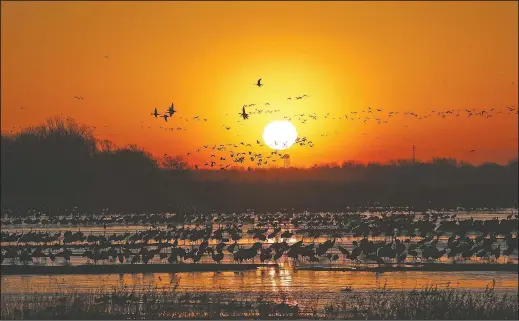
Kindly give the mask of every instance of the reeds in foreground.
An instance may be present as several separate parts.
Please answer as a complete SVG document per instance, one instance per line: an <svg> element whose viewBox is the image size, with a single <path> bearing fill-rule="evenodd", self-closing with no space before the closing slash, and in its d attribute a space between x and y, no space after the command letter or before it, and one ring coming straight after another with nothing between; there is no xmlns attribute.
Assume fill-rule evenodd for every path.
<svg viewBox="0 0 519 321"><path fill-rule="evenodd" d="M436 286L430 286L409 291L394 291L384 288L372 291L363 297L356 296L356 305L350 310L352 314L348 316L346 307L332 304L325 308L325 318L371 319L407 319L411 320L450 319L498 319L505 320L518 318L518 295L500 294L495 291L495 280L491 286L487 286L486 291L480 292L454 289L449 286L441 289Z"/></svg>
<svg viewBox="0 0 519 321"><path fill-rule="evenodd" d="M499 294L492 285L482 292L460 290L448 287L443 289L431 286L409 291L401 291L389 290L385 287L362 293L351 293L320 305L318 300L299 300L301 305L287 303L285 297L280 301L265 299L265 295L259 296L239 294L225 295L201 292L189 293L177 291L177 285L165 290L153 288L138 291L124 287L117 288L107 292L102 289L95 293L61 292L50 295L36 294L17 297L2 294L1 303L1 319L258 319L429 319L518 319L518 295Z"/></svg>

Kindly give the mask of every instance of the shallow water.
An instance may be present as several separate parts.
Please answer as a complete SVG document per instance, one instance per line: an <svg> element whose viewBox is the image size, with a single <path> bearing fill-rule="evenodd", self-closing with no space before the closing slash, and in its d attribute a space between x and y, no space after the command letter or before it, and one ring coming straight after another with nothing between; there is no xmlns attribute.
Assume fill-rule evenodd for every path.
<svg viewBox="0 0 519 321"><path fill-rule="evenodd" d="M289 260L285 257L279 260L280 268L262 268L252 271L236 272L169 273L82 275L10 275L1 277L0 293L5 294L53 293L63 291L96 292L101 290L109 291L114 287L124 286L130 288L167 290L178 281L179 291L221 293L227 295L258 295L262 294L277 298L286 296L294 300L305 298L329 300L346 294L340 290L351 285L354 293L376 289L385 286L389 289L407 290L432 285L478 291L482 291L495 280L495 289L500 292L517 293L518 287L518 275L512 272L425 272L417 271L377 273L373 272L358 272L294 270ZM54 232L75 231L81 229L84 233L103 234L108 235L147 230L151 225L107 225L105 230L102 226L75 227L69 226L13 225L2 227L2 231L16 232L33 230ZM504 219L510 212L498 213L494 212L466 213L456 212L458 218L463 219L472 217L483 220L495 218ZM347 236L337 240L336 244L351 249L353 241L361 239ZM72 256L70 264L75 265L92 263L80 256ZM62 258L53 263L48 259L42 259L39 264L63 265ZM509 258L500 258L500 264L510 260L517 265L517 254L515 253ZM247 247L256 241L246 237L238 242ZM438 244L439 249L444 248L448 236L442 236ZM234 263L231 257L225 249L226 255L222 263ZM286 240L290 244L302 240L300 236ZM201 262L212 263L211 257L207 254ZM349 265L350 261L343 261L341 256L338 265ZM326 241L329 237L322 237L314 241L320 243ZM80 255L85 249L72 249L75 254ZM167 262L156 257L151 262ZM340 253L335 246L329 253ZM441 263L452 263L445 256ZM305 238L305 243L311 242L312 238ZM3 264L17 263L5 260ZM245 225L244 230L253 227ZM277 241L273 238L268 243ZM407 262L414 260L408 257ZM284 228L292 229L291 225ZM325 259L322 263L329 264ZM185 245L190 247L190 241ZM257 258L254 263L260 263ZM109 264L109 260L102 263Z"/></svg>
<svg viewBox="0 0 519 321"><path fill-rule="evenodd" d="M495 289L500 292L516 293L518 288L518 277L516 273L510 272L395 272L378 273L374 272L345 272L294 270L287 266L260 268L254 271L230 272L174 273L125 274L87 275L47 275L1 276L1 294L53 293L63 291L95 292L102 289L109 292L112 288L124 286L130 289L144 290L150 288L161 290L168 290L178 281L178 291L193 292L231 293L235 294L246 293L253 295L266 294L275 295L285 295L296 298L311 297L330 299L340 294L341 289L350 286L355 293L380 288L385 286L389 289L408 290L433 285L443 288L449 286L453 288L482 291L495 280Z"/></svg>
<svg viewBox="0 0 519 321"><path fill-rule="evenodd" d="M50 227L35 227L31 229L35 231L63 232L67 230L75 231L79 230L83 231L86 235L90 234L106 235L107 237L113 234L121 234L127 232L133 233L139 231L146 231L151 227L142 225L136 226L118 225L106 226L106 230L101 226L95 226L87 228L83 227L62 227L58 226ZM62 258L57 258L55 262L51 262L50 258L42 258L36 259L28 265L58 265L69 264L74 265L95 263L81 256L89 247L85 242L85 245L69 247L73 254L69 262L64 262ZM336 240L335 246L326 253L338 254L340 259L332 265L351 265L350 261L344 260L342 255L337 246L342 246L351 251L354 241L359 241L364 237L354 237L349 233ZM310 237L298 234L288 239L281 239L279 235L275 238L262 242L265 249L270 243L285 241L290 244L303 240L305 244L309 244L313 242L317 245L332 238L326 235L314 239ZM246 248L259 241L250 237L246 232L253 225L244 225L243 229L243 238L238 241L239 246ZM501 263L511 263L518 264L518 254L516 250L513 254L508 257L501 257L498 262ZM191 249L199 246L200 241L194 242L179 240L179 246L187 249ZM448 234L440 237L437 245L438 249L442 250L447 246ZM231 254L225 248L222 263L236 263L233 259ZM507 214L491 212L493 213L481 213L478 215L487 215L491 218L497 216L500 218L505 218ZM209 254L205 254L200 261L200 263L215 263ZM388 241L392 238L383 236L377 237L370 236L369 239L373 241ZM401 236L397 238L401 240L410 239L413 244L423 238L415 237ZM481 262L483 261L474 257L470 260L456 261L459 264ZM167 259L160 259L157 254L149 263L166 263ZM449 264L455 261L444 256L440 259L440 263ZM6 260L1 263L2 265L15 264L20 264L19 260ZM12 227L6 228L2 227L2 231L14 232L23 230ZM110 259L98 263L107 264L121 264L116 260ZM499 237L497 242L503 250L505 246L503 238ZM56 247L51 250L47 249L46 253L58 253L61 249ZM214 246L220 242L217 240L209 240L209 245ZM278 262L284 263L288 263L288 260L284 255ZM405 262L416 262L414 258L408 256ZM15 245L18 243L11 243L1 242L2 246ZM326 259L322 259L320 263L330 264L330 262ZM169 248L165 248L161 252L169 253ZM252 263L260 263L258 256ZM149 249L155 248L153 245L145 246ZM139 250L138 248L131 250L136 254ZM291 226L288 228L293 231L298 231ZM473 238L478 234L474 234L469 237ZM24 228L23 231L29 231L30 229ZM155 242L150 240L149 245ZM359 260L363 261L362 254ZM113 247L118 249L118 244ZM130 263L125 260L124 264ZM215 229L219 227L215 224Z"/></svg>

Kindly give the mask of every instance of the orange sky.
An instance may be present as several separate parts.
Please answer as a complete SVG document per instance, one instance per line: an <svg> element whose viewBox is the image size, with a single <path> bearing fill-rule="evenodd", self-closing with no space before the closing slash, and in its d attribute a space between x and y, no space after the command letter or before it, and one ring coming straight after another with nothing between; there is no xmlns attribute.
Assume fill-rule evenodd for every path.
<svg viewBox="0 0 519 321"><path fill-rule="evenodd" d="M367 162L411 157L411 144L417 144L417 159L427 160L435 156L454 157L476 163L486 161L505 162L518 156L518 116L506 110L507 105L518 106L518 2L504 2L215 2L13 2L1 3L1 126L4 131L41 123L47 118L62 114L95 127L99 137L109 139L120 145L135 143L157 155L194 153L188 160L193 164L206 161L210 155L195 153L201 145L240 142L255 143L267 122L298 113L316 113L319 117L304 124L292 117L299 134L313 141L314 148L295 146L289 149L293 165L300 166L352 159ZM402 115L406 111L422 115L436 111L467 109L504 111L490 118L462 115L443 118L436 115L422 120ZM242 104L253 104L262 109L281 110L273 114L251 115L249 120L237 124ZM368 106L384 110L367 121L335 119L355 111L367 110ZM168 123L149 115L156 106L162 113L173 101L178 112ZM309 94L308 99L289 101L287 97ZM263 78L264 88L252 86L258 78ZM400 111L400 115L389 118L387 111ZM377 124L374 117L388 120L387 124ZM267 152L267 148L256 147L253 152ZM187 129L170 131L160 126ZM197 114L207 122L192 120ZM72 98L76 95L85 97L81 102Z"/></svg>

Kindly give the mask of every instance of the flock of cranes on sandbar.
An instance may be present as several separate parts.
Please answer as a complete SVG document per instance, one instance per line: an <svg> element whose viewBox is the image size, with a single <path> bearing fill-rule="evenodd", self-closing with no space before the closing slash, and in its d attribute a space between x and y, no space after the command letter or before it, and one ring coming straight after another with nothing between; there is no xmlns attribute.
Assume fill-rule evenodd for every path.
<svg viewBox="0 0 519 321"><path fill-rule="evenodd" d="M253 227L247 230L243 217L235 214L210 216L204 215L194 215L201 224L189 225L167 216L152 216L153 221L171 222L165 227L119 234L85 234L79 230L54 233L39 231L1 233L2 259L23 264L36 260L42 264L41 260L55 262L58 257L69 263L72 256L79 256L95 262L108 260L113 263L149 263L157 257L159 261L166 260L170 263L199 263L205 257L219 264L225 258L239 263L255 259L259 255L260 262L277 262L284 257L300 262L337 262L341 257L353 263L402 263L411 258L422 262L435 261L445 258L454 262L485 259L497 262L501 256L509 258L517 249L517 215L510 214L506 219L479 220L469 219L456 219L456 215L424 215L420 217L410 214L371 216L358 214L316 213L282 214L267 213L255 215ZM333 224L336 229L328 229Z"/></svg>

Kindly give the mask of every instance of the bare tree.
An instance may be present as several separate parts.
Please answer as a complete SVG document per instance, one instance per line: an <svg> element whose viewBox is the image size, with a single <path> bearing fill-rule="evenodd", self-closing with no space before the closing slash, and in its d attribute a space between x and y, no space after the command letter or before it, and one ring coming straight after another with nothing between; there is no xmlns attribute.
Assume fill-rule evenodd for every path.
<svg viewBox="0 0 519 321"><path fill-rule="evenodd" d="M185 170L189 167L188 166L187 162L184 160L182 156L170 156L167 154L165 154L162 162L162 166L167 169L172 170Z"/></svg>

